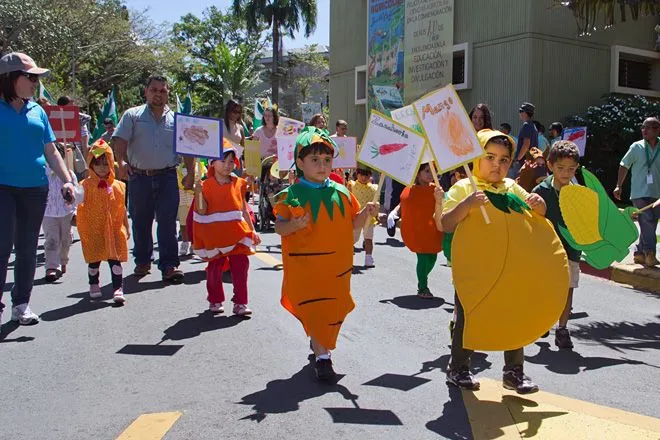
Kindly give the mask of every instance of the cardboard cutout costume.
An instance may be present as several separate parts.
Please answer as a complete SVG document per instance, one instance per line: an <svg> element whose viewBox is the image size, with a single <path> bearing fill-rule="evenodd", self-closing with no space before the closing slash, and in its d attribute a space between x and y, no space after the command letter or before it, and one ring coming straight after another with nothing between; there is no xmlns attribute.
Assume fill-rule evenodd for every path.
<svg viewBox="0 0 660 440"><path fill-rule="evenodd" d="M287 220L309 214L310 220L307 227L287 236L282 236L283 276L281 304L302 323L306 333L328 349L334 349L342 323L354 306L350 291L350 283L353 267L353 220L359 210L359 201L343 186L327 179L324 184L316 185L303 182L294 184L277 195L274 210L279 219ZM294 157L299 157L299 151L321 142L334 150L334 143L324 131L307 126L297 138ZM304 177L298 168L298 176Z"/></svg>
<svg viewBox="0 0 660 440"><path fill-rule="evenodd" d="M477 160L474 173L478 188L486 193L490 201L485 207L491 221L491 225L486 225L479 209L474 209L460 222L455 231L451 248L453 281L465 314L463 341L464 347L475 350L501 351L520 348L536 340L557 321L566 303L569 284L568 261L562 244L549 221L536 213L516 194L515 182L508 178L494 185L478 178L479 169ZM448 193L449 198L459 195L463 199L472 192L469 181L463 178ZM503 134L493 130L483 130L478 133L479 141L485 146L491 138ZM540 268L530 271L530 267Z"/></svg>
<svg viewBox="0 0 660 440"><path fill-rule="evenodd" d="M122 262L126 262L128 258L127 231L124 224L126 214L125 201L126 184L115 179L114 156L111 147L101 139L93 144L88 154L87 163L90 171L88 177L81 182L84 189L84 201L77 207L77 227L81 240L84 259L88 263L93 263L101 261L116 260ZM94 171L91 165L92 159L105 156L109 171L108 176L104 179L100 178Z"/></svg>
<svg viewBox="0 0 660 440"><path fill-rule="evenodd" d="M559 198L560 209L567 228L559 226L559 230L570 246L584 253L586 261L593 267L597 269L604 269L608 267L615 261L621 261L628 255L630 245L638 239L639 233L629 214L620 212L616 206L609 197L596 176L583 167L582 171L584 178L585 186L571 185L562 188Z"/></svg>

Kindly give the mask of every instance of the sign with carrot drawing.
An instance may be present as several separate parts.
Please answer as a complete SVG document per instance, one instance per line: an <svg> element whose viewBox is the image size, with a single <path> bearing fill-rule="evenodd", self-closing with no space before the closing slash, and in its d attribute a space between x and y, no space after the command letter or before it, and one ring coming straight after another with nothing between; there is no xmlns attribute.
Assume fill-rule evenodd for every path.
<svg viewBox="0 0 660 440"><path fill-rule="evenodd" d="M331 137L337 146L337 150L333 162L333 168L355 168L357 165L356 161L357 145L357 139L354 137Z"/></svg>
<svg viewBox="0 0 660 440"><path fill-rule="evenodd" d="M484 151L480 145L469 117L453 86L451 84L421 98L413 103L413 107L422 126L438 164L439 171L444 172L466 164L484 155Z"/></svg>
<svg viewBox="0 0 660 440"><path fill-rule="evenodd" d="M367 128L358 153L357 161L389 176L407 186L411 186L414 182L424 151L424 147L426 140L421 134L395 121L376 111L372 111L368 123Z"/></svg>
<svg viewBox="0 0 660 440"><path fill-rule="evenodd" d="M423 129L412 105L408 105L392 111L390 113L393 120L400 123L405 126L416 131L421 134L424 134ZM421 163L427 163L434 160L429 144L427 143Z"/></svg>

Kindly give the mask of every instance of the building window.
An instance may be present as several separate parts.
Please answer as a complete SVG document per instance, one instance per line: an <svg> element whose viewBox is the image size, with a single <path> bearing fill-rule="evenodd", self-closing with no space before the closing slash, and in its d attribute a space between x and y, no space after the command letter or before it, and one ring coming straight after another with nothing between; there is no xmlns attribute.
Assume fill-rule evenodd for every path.
<svg viewBox="0 0 660 440"><path fill-rule="evenodd" d="M367 72L366 65L364 65L355 67L355 105L366 105L367 101Z"/></svg>
<svg viewBox="0 0 660 440"><path fill-rule="evenodd" d="M660 97L660 53L645 50L622 46L612 46L610 91L616 93L640 95L652 97Z"/></svg>
<svg viewBox="0 0 660 440"><path fill-rule="evenodd" d="M456 90L463 90L472 88L472 66L471 62L472 58L472 47L470 43L462 43L453 46L452 82Z"/></svg>

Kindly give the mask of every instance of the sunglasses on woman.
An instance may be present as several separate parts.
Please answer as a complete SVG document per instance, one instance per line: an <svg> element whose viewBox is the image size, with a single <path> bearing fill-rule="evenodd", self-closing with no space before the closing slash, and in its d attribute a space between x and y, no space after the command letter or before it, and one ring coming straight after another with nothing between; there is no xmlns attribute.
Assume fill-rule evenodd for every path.
<svg viewBox="0 0 660 440"><path fill-rule="evenodd" d="M30 81L33 83L35 83L39 81L39 75L25 72L21 72L21 75L25 77Z"/></svg>

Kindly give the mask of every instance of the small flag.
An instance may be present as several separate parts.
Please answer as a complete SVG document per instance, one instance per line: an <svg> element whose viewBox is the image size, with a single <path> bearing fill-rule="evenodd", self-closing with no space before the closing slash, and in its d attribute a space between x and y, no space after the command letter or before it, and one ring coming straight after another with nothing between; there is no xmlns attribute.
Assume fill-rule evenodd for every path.
<svg viewBox="0 0 660 440"><path fill-rule="evenodd" d="M255 103L253 123L253 130L255 130L261 126L263 125L263 119L264 107L261 101L257 98L256 100L255 98Z"/></svg>
<svg viewBox="0 0 660 440"><path fill-rule="evenodd" d="M43 99L47 100L50 104L55 104L56 101L54 100L52 96L47 90L41 81L39 81L38 94L38 99Z"/></svg>
<svg viewBox="0 0 660 440"><path fill-rule="evenodd" d="M105 126L104 128L103 121L107 118L112 119L116 127L118 122L118 118L115 99L115 88L114 85L108 95L101 112L98 114L96 127L94 131L93 136L92 142L96 141L102 136L105 131Z"/></svg>

